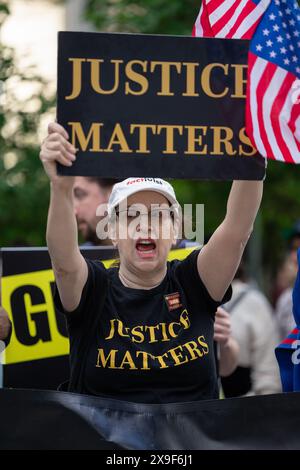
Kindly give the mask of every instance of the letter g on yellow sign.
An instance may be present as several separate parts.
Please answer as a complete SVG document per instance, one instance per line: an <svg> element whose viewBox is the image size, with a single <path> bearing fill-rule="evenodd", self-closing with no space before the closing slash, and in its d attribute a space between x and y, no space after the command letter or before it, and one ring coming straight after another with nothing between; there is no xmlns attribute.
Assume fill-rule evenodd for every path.
<svg viewBox="0 0 300 470"><path fill-rule="evenodd" d="M58 356L69 354L69 342L67 336L64 319L61 315L57 315L54 308L51 284L54 283L54 275L52 270L45 270L36 272L4 277L2 279L2 305L7 311L13 324L13 329L10 343L4 353L3 364L11 364Z"/></svg>

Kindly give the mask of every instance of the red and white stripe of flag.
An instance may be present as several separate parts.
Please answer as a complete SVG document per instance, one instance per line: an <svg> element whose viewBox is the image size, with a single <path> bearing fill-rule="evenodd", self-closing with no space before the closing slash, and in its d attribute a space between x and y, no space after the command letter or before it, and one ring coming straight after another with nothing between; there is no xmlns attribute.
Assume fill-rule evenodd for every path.
<svg viewBox="0 0 300 470"><path fill-rule="evenodd" d="M193 29L193 36L200 37L213 37L239 39L250 39L267 7L269 6L271 0L261 0L258 5L250 0L203 0L200 11Z"/></svg>

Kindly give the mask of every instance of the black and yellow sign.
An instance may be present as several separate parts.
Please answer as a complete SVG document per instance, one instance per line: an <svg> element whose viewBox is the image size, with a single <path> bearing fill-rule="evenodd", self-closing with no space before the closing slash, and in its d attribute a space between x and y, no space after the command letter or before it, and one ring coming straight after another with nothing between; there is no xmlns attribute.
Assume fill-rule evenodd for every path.
<svg viewBox="0 0 300 470"><path fill-rule="evenodd" d="M11 340L8 346L2 355L4 366L3 382L6 387L19 387L56 389L59 384L68 378L69 370L69 343L65 320L62 314L55 310L53 300L54 277L48 252L46 248L8 248L2 250L3 270L3 276L1 280L2 304L8 313L13 325ZM82 252L85 257L92 259L108 260L116 256L116 250L109 248L83 248Z"/></svg>
<svg viewBox="0 0 300 470"><path fill-rule="evenodd" d="M248 41L240 40L205 39L186 37L121 34L60 32L59 37L57 119L68 131L72 142L78 150L77 159L72 168L59 166L59 174L124 178L136 176L226 180L239 179L262 179L265 172L264 161L253 148L245 132L245 100L246 94Z"/></svg>

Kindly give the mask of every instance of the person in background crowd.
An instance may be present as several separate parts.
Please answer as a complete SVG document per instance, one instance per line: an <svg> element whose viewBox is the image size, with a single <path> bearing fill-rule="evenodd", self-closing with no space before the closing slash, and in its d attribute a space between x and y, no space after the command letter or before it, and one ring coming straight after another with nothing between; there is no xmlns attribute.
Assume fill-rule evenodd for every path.
<svg viewBox="0 0 300 470"><path fill-rule="evenodd" d="M300 391L300 249L298 249L297 256L298 260L297 261L298 271L293 289L292 296L293 329L289 333L287 337L280 343L276 349L276 355L280 370L283 391L285 392Z"/></svg>
<svg viewBox="0 0 300 470"><path fill-rule="evenodd" d="M1 355L4 349L9 343L11 335L12 328L11 327L11 323L8 315L4 308L0 305L0 388L2 387L3 381L2 367L1 360Z"/></svg>
<svg viewBox="0 0 300 470"><path fill-rule="evenodd" d="M287 274L288 270L289 282L289 286L285 288L279 297L276 303L275 310L275 318L278 326L279 336L280 340L283 340L294 327L293 306L292 298L293 286L296 278L297 272L297 263L296 263L294 254L295 253L291 252L286 255L286 259L283 268Z"/></svg>
<svg viewBox="0 0 300 470"><path fill-rule="evenodd" d="M105 215L97 215L97 210L100 205L107 205L113 186L117 182L117 180L92 177L76 177L75 179L73 192L74 194L74 209L79 231L81 234L85 242L83 246L97 246L110 245L112 240L106 239L100 239L96 234L97 225Z"/></svg>
<svg viewBox="0 0 300 470"><path fill-rule="evenodd" d="M229 314L223 307L218 307L216 314L214 328L214 340L217 344L217 349L216 353L217 365L218 372L220 377L226 377L230 375L234 372L238 365L239 355L240 349L236 339L232 336L231 319Z"/></svg>
<svg viewBox="0 0 300 470"><path fill-rule="evenodd" d="M295 280L295 271L297 271L297 249L300 248L300 219L293 226L286 238L287 242L286 251L284 255L276 276L272 293L272 304L275 306L281 294L287 289L291 288Z"/></svg>
<svg viewBox="0 0 300 470"><path fill-rule="evenodd" d="M300 220L297 220L293 226L288 238L288 250L296 253L296 259L297 257L297 252L300 247Z"/></svg>
<svg viewBox="0 0 300 470"><path fill-rule="evenodd" d="M0 305L0 341L4 341L7 345L8 344L11 331L11 322L9 318L8 314L4 308Z"/></svg>
<svg viewBox="0 0 300 470"><path fill-rule="evenodd" d="M287 253L285 257L284 262L278 276L281 281L282 289L281 294L280 294L276 303L275 316L279 331L280 341L282 341L294 327L295 323L293 313L293 304L292 297L293 287L296 279L298 267L297 258L297 251L300 246L300 221L297 221L293 227L290 235L288 241Z"/></svg>
<svg viewBox="0 0 300 470"><path fill-rule="evenodd" d="M246 395L255 395L276 393L281 391L280 378L274 350L278 343L279 337L273 313L272 308L266 297L255 287L250 283L245 271L244 263L242 262L239 268L232 284L233 292L232 299L224 307L230 314L233 338L237 340L240 350L239 355L238 366L234 373L228 377L222 379L222 385L225 396L230 397Z"/></svg>

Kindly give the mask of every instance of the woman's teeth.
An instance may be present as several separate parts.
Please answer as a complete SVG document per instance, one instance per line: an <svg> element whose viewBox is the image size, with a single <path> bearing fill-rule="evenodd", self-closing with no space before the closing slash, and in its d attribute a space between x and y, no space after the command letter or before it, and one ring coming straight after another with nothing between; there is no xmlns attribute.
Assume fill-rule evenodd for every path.
<svg viewBox="0 0 300 470"><path fill-rule="evenodd" d="M145 240L140 240L137 244L136 246L137 250L142 251L150 251L154 250L156 246L154 245L156 244L151 241Z"/></svg>

